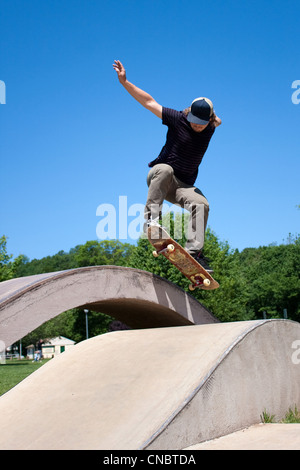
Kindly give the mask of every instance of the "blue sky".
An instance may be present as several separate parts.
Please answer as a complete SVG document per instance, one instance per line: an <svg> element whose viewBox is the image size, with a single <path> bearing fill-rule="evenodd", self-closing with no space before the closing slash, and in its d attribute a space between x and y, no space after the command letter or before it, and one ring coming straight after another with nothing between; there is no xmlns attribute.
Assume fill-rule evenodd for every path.
<svg viewBox="0 0 300 470"><path fill-rule="evenodd" d="M206 96L211 98L223 123L216 131L201 165L196 183L208 198L211 207L209 225L221 240L227 240L233 249L283 242L289 234L300 233L299 186L300 162L299 141L300 104L292 103L293 82L300 79L299 1L264 0L260 1L144 0L105 1L93 0L1 0L0 31L1 48L0 79L6 84L6 104L0 106L1 197L0 232L8 237L7 251L17 257L21 252L31 259L51 255L97 238L96 229L100 219L96 214L98 205L111 204L118 211L119 196L126 196L128 208L135 204L144 204L147 194L146 178L149 162L157 156L165 140L166 129L157 118L134 101L119 84L112 65L114 59L120 59L126 67L128 79L149 93L162 105L180 110L188 106L195 97Z"/></svg>

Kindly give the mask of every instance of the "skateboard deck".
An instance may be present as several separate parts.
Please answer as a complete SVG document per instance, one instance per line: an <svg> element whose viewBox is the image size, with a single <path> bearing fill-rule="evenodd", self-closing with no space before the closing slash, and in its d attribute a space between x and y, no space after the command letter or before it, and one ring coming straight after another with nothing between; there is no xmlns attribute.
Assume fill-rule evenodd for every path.
<svg viewBox="0 0 300 470"><path fill-rule="evenodd" d="M182 246L172 239L168 233L160 226L150 226L148 229L148 238L150 242L154 247L153 256L158 256L161 254L167 258L181 273L191 281L188 289L193 290L196 288L200 288L206 290L212 290L218 288L219 284Z"/></svg>

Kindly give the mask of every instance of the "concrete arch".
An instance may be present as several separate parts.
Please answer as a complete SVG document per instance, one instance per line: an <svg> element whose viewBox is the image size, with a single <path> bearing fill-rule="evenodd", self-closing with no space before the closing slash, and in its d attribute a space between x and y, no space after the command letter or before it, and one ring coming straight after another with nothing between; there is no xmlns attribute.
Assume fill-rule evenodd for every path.
<svg viewBox="0 0 300 470"><path fill-rule="evenodd" d="M0 398L0 414L3 431L0 435L0 449L117 449L178 450L234 432L260 422L260 415L265 410L282 420L289 407L300 406L300 367L294 345L298 343L300 335L300 324L286 320L239 322L112 332L83 341L70 350L53 359Z"/></svg>
<svg viewBox="0 0 300 470"><path fill-rule="evenodd" d="M110 314L134 329L212 323L219 322L210 312L193 297L172 283L148 272L130 268L115 266L93 266L8 280L0 283L0 338L7 346L21 338L48 320L71 308L80 307L88 308L92 310Z"/></svg>

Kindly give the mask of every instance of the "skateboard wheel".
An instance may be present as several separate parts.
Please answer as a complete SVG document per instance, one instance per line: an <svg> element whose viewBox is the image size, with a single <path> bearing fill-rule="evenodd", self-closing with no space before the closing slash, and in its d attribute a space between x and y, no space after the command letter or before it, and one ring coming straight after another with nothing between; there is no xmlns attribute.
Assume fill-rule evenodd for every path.
<svg viewBox="0 0 300 470"><path fill-rule="evenodd" d="M158 257L160 255L156 252L158 251L153 251L152 253L154 257Z"/></svg>
<svg viewBox="0 0 300 470"><path fill-rule="evenodd" d="M189 289L190 291L194 291L195 290L195 286L193 284L189 284Z"/></svg>
<svg viewBox="0 0 300 470"><path fill-rule="evenodd" d="M168 252L173 252L175 249L174 245L172 244L170 244L167 246Z"/></svg>
<svg viewBox="0 0 300 470"><path fill-rule="evenodd" d="M208 287L209 286L210 286L211 281L210 280L206 278L205 280L204 278L203 284Z"/></svg>

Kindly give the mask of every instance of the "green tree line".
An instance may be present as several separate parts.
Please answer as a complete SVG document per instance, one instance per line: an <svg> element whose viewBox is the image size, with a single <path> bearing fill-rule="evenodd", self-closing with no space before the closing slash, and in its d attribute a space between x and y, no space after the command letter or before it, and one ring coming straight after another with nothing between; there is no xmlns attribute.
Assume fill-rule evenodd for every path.
<svg viewBox="0 0 300 470"><path fill-rule="evenodd" d="M289 319L300 321L300 237L289 235L286 241L281 244L249 248L240 251L232 249L227 242L221 241L212 230L206 230L205 255L211 260L211 264L214 269L214 277L220 284L220 288L213 291L196 290L190 293L211 311L221 322L260 319L264 315L268 318L282 318L285 308ZM151 272L169 280L189 292L188 288L189 282L172 264L162 256L154 258L152 254L153 248L145 237L141 237L135 245L114 240L90 241L72 248L69 252L61 251L52 256L31 260L22 255L15 259L7 253L7 238L3 235L0 239L0 280L69 269L86 266L103 265L115 265L131 267ZM85 320L83 310L73 308L41 326L25 338L24 345L34 343L40 338L52 337L59 335L66 336L78 342L85 338ZM95 312L89 312L89 330L90 336L106 332L114 318ZM175 220L171 217L171 234L177 235L174 227L184 223L184 218L180 219L180 215L176 214ZM185 241L183 237L177 240L184 245Z"/></svg>

